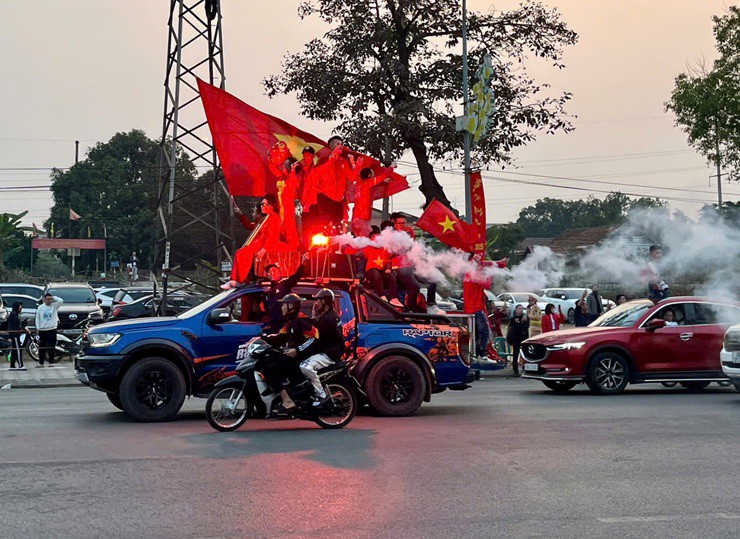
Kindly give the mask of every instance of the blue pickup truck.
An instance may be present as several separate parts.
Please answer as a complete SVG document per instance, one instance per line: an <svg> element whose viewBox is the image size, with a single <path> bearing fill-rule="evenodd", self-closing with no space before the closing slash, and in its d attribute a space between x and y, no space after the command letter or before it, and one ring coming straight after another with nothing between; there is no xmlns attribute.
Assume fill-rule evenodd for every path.
<svg viewBox="0 0 740 539"><path fill-rule="evenodd" d="M151 318L102 324L89 330L83 353L75 361L76 376L84 384L106 393L111 403L138 421L165 421L175 417L187 396L206 397L216 383L234 372L236 364L243 358L248 341L262 332L264 313L261 308L268 287L267 283L248 285L220 293L207 301L175 317ZM454 323L444 316L399 312L373 293L361 287L340 284L327 286L334 291L346 341L345 358L352 363L351 372L366 393L362 398L381 415L398 416L416 413L423 400L429 402L432 394L449 389L464 389L475 377L469 366L471 338L467 325ZM305 280L292 289L304 299L302 309L306 314L310 313L314 294L326 284ZM229 308L230 317L221 317L213 310Z"/></svg>

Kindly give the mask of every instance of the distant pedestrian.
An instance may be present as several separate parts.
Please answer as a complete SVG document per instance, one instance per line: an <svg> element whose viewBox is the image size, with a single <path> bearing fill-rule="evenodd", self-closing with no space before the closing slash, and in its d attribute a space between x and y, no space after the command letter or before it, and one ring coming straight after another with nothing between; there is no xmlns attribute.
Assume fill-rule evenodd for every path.
<svg viewBox="0 0 740 539"><path fill-rule="evenodd" d="M648 288L648 298L655 303L670 296L670 291L668 286L661 275L660 270L661 261L663 256L662 246L656 244L649 247L650 259L648 266L643 272Z"/></svg>
<svg viewBox="0 0 740 539"><path fill-rule="evenodd" d="M12 346L10 355L11 359L10 369L26 370L23 362L21 344L21 336L23 332L23 325L21 321L20 316L23 307L21 302L15 302L12 306L11 312L8 317L8 332L11 340Z"/></svg>
<svg viewBox="0 0 740 539"><path fill-rule="evenodd" d="M541 321L542 333L545 333L553 331L558 331L563 323L565 323L567 319L564 315L560 306L557 307L557 313L555 310L555 305L551 303L547 305Z"/></svg>
<svg viewBox="0 0 740 539"><path fill-rule="evenodd" d="M512 346L512 365L515 378L520 376L518 366L520 351L522 342L528 338L529 334L529 321L526 316L523 305L517 305L514 310L513 316L509 321L506 338L508 343Z"/></svg>
<svg viewBox="0 0 740 539"><path fill-rule="evenodd" d="M586 299L588 306L589 314L592 320L594 320L600 316L604 311L603 301L601 297L598 292L598 285L594 284L591 288L592 292L588 295Z"/></svg>
<svg viewBox="0 0 740 539"><path fill-rule="evenodd" d="M616 296L615 301L616 305L618 306L628 302L628 300L625 294L620 293Z"/></svg>
<svg viewBox="0 0 740 539"><path fill-rule="evenodd" d="M542 333L542 312L537 303L537 299L533 296L529 296L528 301L528 306L526 311L529 322L529 338Z"/></svg>
<svg viewBox="0 0 740 539"><path fill-rule="evenodd" d="M582 296L576 303L574 314L574 322L576 327L583 327L587 326L592 320L589 314L589 308L586 299L589 293L589 290L584 290Z"/></svg>
<svg viewBox="0 0 740 539"><path fill-rule="evenodd" d="M138 264L139 260L138 259L137 254L134 250L132 253L130 264L131 270L131 281L138 281Z"/></svg>
<svg viewBox="0 0 740 539"><path fill-rule="evenodd" d="M57 337L57 330L59 322L58 310L64 301L60 298L52 295L48 293L44 295L42 304L38 306L35 318L35 325L39 338L39 363L38 367L43 367L46 359L51 366L55 361L54 357Z"/></svg>

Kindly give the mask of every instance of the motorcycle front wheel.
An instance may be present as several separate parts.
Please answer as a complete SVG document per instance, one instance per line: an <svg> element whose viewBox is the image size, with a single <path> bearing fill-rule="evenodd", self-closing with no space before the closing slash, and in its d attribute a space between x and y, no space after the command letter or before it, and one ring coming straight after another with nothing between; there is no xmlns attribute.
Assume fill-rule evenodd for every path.
<svg viewBox="0 0 740 539"><path fill-rule="evenodd" d="M209 424L215 429L222 432L234 431L244 424L248 417L248 404L242 388L233 386L215 388L208 397L206 404L206 414Z"/></svg>
<svg viewBox="0 0 740 539"><path fill-rule="evenodd" d="M356 414L358 406L355 394L352 390L341 384L328 384L326 388L331 398L325 403L316 420L317 424L323 428L328 429L341 429L351 422Z"/></svg>

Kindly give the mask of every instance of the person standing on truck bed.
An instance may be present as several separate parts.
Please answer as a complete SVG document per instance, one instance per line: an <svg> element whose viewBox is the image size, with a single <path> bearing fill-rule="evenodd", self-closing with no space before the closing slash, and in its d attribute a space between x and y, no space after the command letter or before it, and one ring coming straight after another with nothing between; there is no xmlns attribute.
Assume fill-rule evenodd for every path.
<svg viewBox="0 0 740 539"><path fill-rule="evenodd" d="M267 292L265 298L265 307L269 317L265 331L276 331L284 325L284 320L281 307L280 300L290 293L292 289L300 280L304 275L304 268L303 264L307 257L306 253L302 257L298 268L294 274L286 278L282 279L280 267L276 264L270 264L265 268L265 272L270 282L270 287Z"/></svg>
<svg viewBox="0 0 740 539"><path fill-rule="evenodd" d="M57 338L57 330L59 322L58 313L58 309L63 303L62 299L48 293L44 295L42 304L38 306L35 317L35 325L39 338L39 362L38 367L43 367L46 359L50 365L54 364L54 356Z"/></svg>

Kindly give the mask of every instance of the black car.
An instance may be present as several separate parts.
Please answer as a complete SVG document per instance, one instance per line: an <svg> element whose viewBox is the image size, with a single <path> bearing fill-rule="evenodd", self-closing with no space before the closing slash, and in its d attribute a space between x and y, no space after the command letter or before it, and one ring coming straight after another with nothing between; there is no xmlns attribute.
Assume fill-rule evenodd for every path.
<svg viewBox="0 0 740 539"><path fill-rule="evenodd" d="M86 283L50 283L44 290L44 295L48 293L54 296L61 298L64 302L58 310L59 323L58 332L70 338L75 338L83 332L79 326L80 322L89 316L93 324L103 323L103 312L97 301L94 290Z"/></svg>
<svg viewBox="0 0 740 539"><path fill-rule="evenodd" d="M141 298L153 295L153 287L149 286L150 287L127 287L119 289L112 301L111 309L115 308L118 305L130 304Z"/></svg>
<svg viewBox="0 0 740 539"><path fill-rule="evenodd" d="M161 304L161 296L157 296L155 300L151 294L140 298L131 303L114 305L106 321L110 322L128 319L157 316L159 312ZM184 294L168 295L165 316L175 316L208 299L208 296L196 296Z"/></svg>

